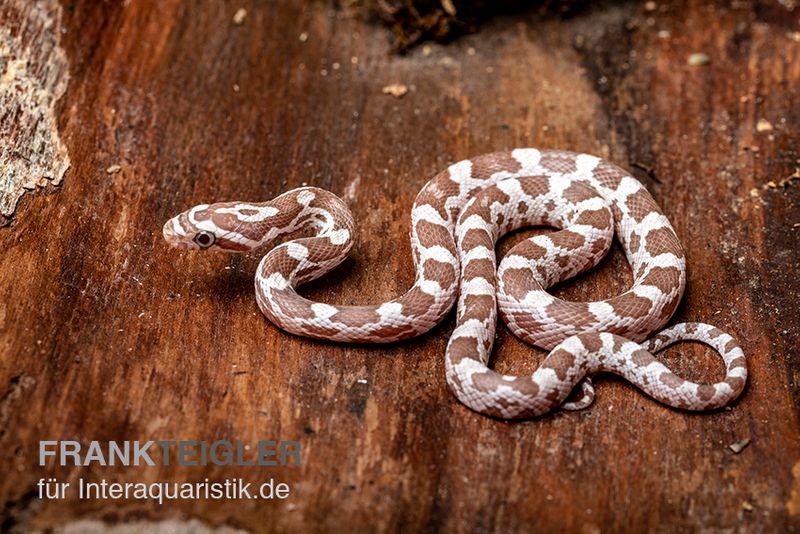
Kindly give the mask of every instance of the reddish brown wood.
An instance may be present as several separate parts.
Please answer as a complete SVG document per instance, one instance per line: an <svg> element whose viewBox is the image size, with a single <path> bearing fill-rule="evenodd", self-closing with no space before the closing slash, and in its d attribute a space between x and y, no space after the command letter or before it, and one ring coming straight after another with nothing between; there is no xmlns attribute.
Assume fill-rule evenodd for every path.
<svg viewBox="0 0 800 534"><path fill-rule="evenodd" d="M167 520L271 531L407 531L654 530L697 529L776 532L800 528L800 340L798 259L800 168L800 53L798 13L777 2L738 2L734 8L702 1L645 4L601 2L566 19L534 13L495 18L474 35L399 57L387 54L387 33L352 12L307 2L164 2L64 2L61 42L69 61L70 85L58 105L58 127L72 163L60 189L24 195L12 224L0 231L0 500L5 528L46 528L86 519L112 524ZM304 183L330 188L349 202L362 229L351 260L329 277L304 290L309 297L346 304L384 301L412 283L407 232L411 201L425 181L449 162L518 145L594 152L632 170L652 191L686 245L690 283L675 320L704 320L735 333L749 357L751 380L744 396L731 410L692 416L662 407L618 379L600 378L596 405L581 413L559 413L524 423L506 423L475 415L457 402L444 383L443 354L453 317L422 338L388 347L343 346L302 340L277 330L258 313L251 286L257 258L181 253L163 244L160 227L169 216L199 201L267 198ZM242 467L39 468L36 447L41 439L300 439L304 447L303 466L259 469ZM40 502L34 493L38 478L132 481L276 478L291 484L295 495L282 502L182 501L159 507L151 503L78 500ZM571 299L599 298L621 292L630 279L623 255L616 249L600 268L558 291ZM697 380L722 376L719 363L701 347L685 346L663 356L681 375ZM543 355L501 331L495 361L503 371L531 371ZM689 67L686 58L701 51L712 59L705 67ZM381 93L392 82L411 88L401 99ZM752 443L737 455L727 446L746 437ZM239 26L232 20L239 7L248 13Z"/></svg>

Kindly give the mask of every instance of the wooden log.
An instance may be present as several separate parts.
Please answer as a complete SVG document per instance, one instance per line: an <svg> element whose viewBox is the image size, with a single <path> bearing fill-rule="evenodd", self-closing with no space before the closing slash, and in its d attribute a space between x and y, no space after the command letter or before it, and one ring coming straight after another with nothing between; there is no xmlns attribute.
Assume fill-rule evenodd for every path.
<svg viewBox="0 0 800 534"><path fill-rule="evenodd" d="M800 528L800 318L797 312L800 167L800 42L797 13L788 2L597 3L567 19L534 13L495 18L476 34L397 57L389 54L385 30L346 9L290 0L189 3L167 0L156 2L66 2L47 11L68 62L68 87L52 109L70 163L61 187L24 194L10 225L0 230L0 497L3 529L133 527L206 529L220 526L261 531L611 531L676 530L789 531ZM742 399L728 410L698 416L664 408L619 379L599 377L597 402L583 413L558 413L520 424L480 417L457 402L444 382L443 354L453 315L425 337L385 347L333 345L296 338L274 328L257 310L251 282L259 257L185 253L167 247L160 235L165 219L199 201L270 198L302 183L328 188L348 201L360 225L359 241L346 265L302 291L311 298L346 304L382 302L404 291L413 281L407 232L411 201L427 179L449 163L478 154L523 146L593 152L629 169L646 184L675 226L687 252L690 285L674 321L705 320L735 334L748 356L750 383ZM76 467L39 466L39 441L52 440L299 440L303 448L301 466L271 467L208 466ZM50 476L63 481L190 482L240 477L247 481L280 480L293 488L288 500L177 499L162 506L148 500L38 499L37 481ZM617 247L598 269L556 291L560 297L585 300L617 295L631 282L624 256ZM688 380L713 380L723 372L715 356L700 346L685 345L662 354L665 361ZM499 330L494 367L507 372L531 372L544 355ZM40 3L5 2L0 23L14 35ZM29 149L11 131L1 131L2 149ZM392 83L409 88L400 98L382 92ZM697 67L687 64L699 52L709 57ZM727 446L750 439L737 455Z"/></svg>

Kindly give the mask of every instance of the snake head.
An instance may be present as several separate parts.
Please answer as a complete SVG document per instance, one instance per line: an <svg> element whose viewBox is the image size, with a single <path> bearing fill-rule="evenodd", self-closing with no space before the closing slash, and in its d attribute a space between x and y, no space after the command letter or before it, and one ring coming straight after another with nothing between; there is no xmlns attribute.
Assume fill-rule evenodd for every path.
<svg viewBox="0 0 800 534"><path fill-rule="evenodd" d="M240 252L252 249L261 242L251 239L240 231L243 222L240 215L241 203L226 202L209 205L203 204L194 207L168 220L163 227L163 237L170 245L180 249L197 250L214 250L232 252Z"/></svg>

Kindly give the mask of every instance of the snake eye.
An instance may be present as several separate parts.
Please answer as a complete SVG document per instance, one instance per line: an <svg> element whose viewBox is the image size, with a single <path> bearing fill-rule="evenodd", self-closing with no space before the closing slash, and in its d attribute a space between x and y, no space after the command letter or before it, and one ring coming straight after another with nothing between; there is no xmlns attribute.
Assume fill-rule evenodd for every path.
<svg viewBox="0 0 800 534"><path fill-rule="evenodd" d="M202 248L207 248L214 244L215 240L215 236L212 232L202 231L197 234L194 238L194 242Z"/></svg>

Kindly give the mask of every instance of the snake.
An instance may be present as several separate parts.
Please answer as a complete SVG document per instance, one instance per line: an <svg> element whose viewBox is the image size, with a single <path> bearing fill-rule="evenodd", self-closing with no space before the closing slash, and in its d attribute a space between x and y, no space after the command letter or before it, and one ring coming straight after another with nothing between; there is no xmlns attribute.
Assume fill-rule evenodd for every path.
<svg viewBox="0 0 800 534"><path fill-rule="evenodd" d="M445 380L459 401L478 413L505 420L537 417L557 409L581 410L594 401L593 375L602 372L617 374L659 402L686 411L716 410L731 403L742 393L748 376L745 354L731 335L705 323L681 323L663 330L677 309L686 287L686 258L675 230L643 184L621 168L596 156L565 151L522 148L477 156L454 163L433 177L417 194L411 210L410 240L415 277L412 287L396 298L376 305L337 305L309 300L297 293L298 286L327 274L347 259L355 241L356 222L345 202L331 192L317 187L299 187L265 202L232 201L197 205L169 219L163 226L163 238L177 249L235 252L266 250L254 274L256 301L263 314L279 328L299 336L332 342L382 344L418 337L434 328L456 305L456 323L445 350ZM597 265L611 248L615 234L623 249L633 277L631 288L619 295L593 302L572 302L555 297L548 289ZM725 379L707 385L680 378L654 356L657 352L681 340L705 343L720 355L725 367ZM507 375L489 367L499 314L515 337L549 352L531 375ZM520 241L497 263L496 244L504 234L528 226L547 226L555 230Z"/></svg>

